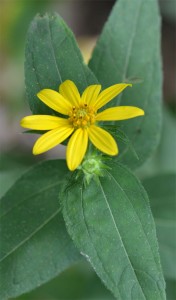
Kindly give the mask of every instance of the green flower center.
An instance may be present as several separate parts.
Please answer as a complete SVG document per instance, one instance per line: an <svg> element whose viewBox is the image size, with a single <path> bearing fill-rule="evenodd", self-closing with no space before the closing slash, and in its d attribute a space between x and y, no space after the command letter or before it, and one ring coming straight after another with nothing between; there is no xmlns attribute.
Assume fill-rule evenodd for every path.
<svg viewBox="0 0 176 300"><path fill-rule="evenodd" d="M95 109L93 107L89 107L87 104L83 104L78 108L77 108L74 106L72 107L72 111L70 111L69 116L69 120L72 125L77 129L78 128L86 128L95 123L95 119L96 113Z"/></svg>

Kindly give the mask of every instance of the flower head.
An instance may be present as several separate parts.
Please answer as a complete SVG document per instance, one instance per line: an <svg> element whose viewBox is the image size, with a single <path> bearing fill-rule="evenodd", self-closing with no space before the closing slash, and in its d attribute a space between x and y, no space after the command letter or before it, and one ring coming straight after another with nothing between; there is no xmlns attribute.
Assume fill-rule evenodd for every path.
<svg viewBox="0 0 176 300"><path fill-rule="evenodd" d="M34 155L40 154L47 151L66 140L70 136L67 146L66 157L68 168L73 171L81 164L88 146L88 139L98 149L104 153L112 156L118 154L118 148L116 142L112 136L98 125L98 121L115 121L128 119L144 115L144 111L139 108L131 106L122 106L105 109L104 111L98 112L99 109L105 105L126 88L132 84L116 84L100 92L101 88L101 85L89 85L84 91L81 96L75 84L71 80L66 80L59 86L59 92L49 89L42 89L37 95L40 100L55 111L63 115L63 118L49 115L36 115L24 117L21 121L21 126L29 129L49 131L39 138L34 145L33 150Z"/></svg>

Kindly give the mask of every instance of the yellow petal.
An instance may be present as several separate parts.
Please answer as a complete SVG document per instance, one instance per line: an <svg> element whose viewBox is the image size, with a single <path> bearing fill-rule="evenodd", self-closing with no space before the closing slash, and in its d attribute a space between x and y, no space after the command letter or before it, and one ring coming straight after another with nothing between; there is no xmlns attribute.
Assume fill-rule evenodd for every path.
<svg viewBox="0 0 176 300"><path fill-rule="evenodd" d="M64 126L69 125L69 123L68 119L60 118L55 116L43 115L34 115L30 116L27 116L22 119L20 123L22 127L37 130L50 130L56 128L60 126Z"/></svg>
<svg viewBox="0 0 176 300"><path fill-rule="evenodd" d="M80 95L78 90L75 84L71 80L67 80L65 81L59 86L59 90L60 94L72 104L72 106L78 107L80 102Z"/></svg>
<svg viewBox="0 0 176 300"><path fill-rule="evenodd" d="M55 91L50 89L43 89L37 94L38 98L48 106L54 110L62 114L67 115L72 108L72 107L71 103L62 96L62 95Z"/></svg>
<svg viewBox="0 0 176 300"><path fill-rule="evenodd" d="M78 128L80 129L77 129L70 139L67 146L66 156L68 168L72 171L76 169L81 163L83 159L87 149L88 141L88 134L86 129Z"/></svg>
<svg viewBox="0 0 176 300"><path fill-rule="evenodd" d="M116 143L114 139L108 132L101 128L94 125L93 125L88 128L88 135L92 143L97 148L101 151L109 155L117 155L118 153L118 148Z"/></svg>
<svg viewBox="0 0 176 300"><path fill-rule="evenodd" d="M109 87L101 92L98 97L95 104L95 107L98 109L105 105L106 104L119 94L127 87L129 86L133 86L130 84L126 84L120 83L122 84L116 84L112 86Z"/></svg>
<svg viewBox="0 0 176 300"><path fill-rule="evenodd" d="M38 139L34 145L33 150L33 154L35 155L40 154L49 150L62 142L69 136L70 136L74 129L72 126L62 126L62 127L54 129L44 134Z"/></svg>
<svg viewBox="0 0 176 300"><path fill-rule="evenodd" d="M132 118L144 115L144 111L141 109L136 107L128 106L118 106L120 107L115 107L107 109L97 114L96 119L96 120L101 121L108 121L123 120Z"/></svg>
<svg viewBox="0 0 176 300"><path fill-rule="evenodd" d="M99 93L101 89L101 85L91 85L87 87L84 91L82 95L81 102L84 103L88 104L89 106L94 105L94 104L96 101Z"/></svg>

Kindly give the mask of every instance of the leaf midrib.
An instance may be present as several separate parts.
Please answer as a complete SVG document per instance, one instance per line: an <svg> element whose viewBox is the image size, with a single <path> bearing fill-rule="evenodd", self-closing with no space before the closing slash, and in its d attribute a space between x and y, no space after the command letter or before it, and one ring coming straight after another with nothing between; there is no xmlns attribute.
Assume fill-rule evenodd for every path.
<svg viewBox="0 0 176 300"><path fill-rule="evenodd" d="M112 284L115 285L116 285L113 278L111 278L111 274L109 274L109 273L106 269L100 258L96 248L93 242L92 243L91 235L89 231L89 227L86 221L86 218L84 213L83 196L83 192L82 192L84 187L84 183L83 182L82 187L80 191L81 195L81 201L82 215L86 229L88 235L92 246L95 251L100 264L101 264L102 267L106 275L107 273L109 278L110 279ZM100 277L101 279L104 283L109 288L106 282L107 281L103 281L103 278ZM120 299L118 300L122 300L120 293L119 291L119 293Z"/></svg>
<svg viewBox="0 0 176 300"><path fill-rule="evenodd" d="M52 52L53 58L56 68L60 81L62 82L62 79L58 66L55 53L55 48L54 50L53 43L51 29L50 22L49 18L47 18L48 30L50 42L50 44Z"/></svg>
<svg viewBox="0 0 176 300"><path fill-rule="evenodd" d="M156 265L158 271L158 267L160 267L160 271L161 270L161 266L159 261L157 264L155 256L153 252L153 249L152 249L147 237L147 236L144 229L140 219L134 208L134 207L131 202L127 195L126 195L124 191L118 183L112 174L111 174L107 171L112 178L116 183L125 195L131 204L136 215L140 223L146 238L148 244L151 250L152 256L153 254L153 259ZM158 288L160 294L163 299L162 295L161 290ZM160 274L159 275L159 270L158 273L158 278ZM151 275L149 274L145 273L148 275L150 275L151 278ZM156 282L156 281L154 278L153 280ZM159 265L158 264L159 262Z"/></svg>
<svg viewBox="0 0 176 300"><path fill-rule="evenodd" d="M136 20L134 26L133 32L132 32L130 41L129 42L129 46L127 50L126 60L124 65L124 69L122 75L122 81L125 81L127 74L127 72L128 68L131 55L131 51L133 44L137 29L137 26L138 22L141 9L141 8L143 4L142 0L139 5L139 6L136 16Z"/></svg>
<svg viewBox="0 0 176 300"><path fill-rule="evenodd" d="M56 183L50 185L41 190L39 190L35 193L34 193L28 197L26 198L21 198L23 199L16 204L11 207L10 208L9 210L5 211L5 213L0 216L0 220L4 217L13 209L17 207L25 201L29 200L29 199L38 195L52 188L58 186L56 185L60 185L63 181L64 180L59 181ZM7 197L8 193L8 192L2 197L1 201L3 201L3 199Z"/></svg>
<svg viewBox="0 0 176 300"><path fill-rule="evenodd" d="M133 138L131 138L131 143L133 144L138 136L138 130L141 130L142 133L142 128L145 124L145 120L146 116L145 115L139 118L141 119L138 122L138 126L135 130L135 132L133 136ZM152 90L154 83L154 81L152 81L151 84L151 88L149 88L148 98L147 96L143 105L144 112L146 113L147 111L148 105L149 107L149 102L150 98L149 95L151 94L150 91L151 90ZM120 156L122 159L126 153L130 148L128 144L124 149ZM153 74L155 70L153 64L152 69L153 67L152 73L152 77L151 75L152 79L154 75ZM150 156L150 153L149 154Z"/></svg>
<svg viewBox="0 0 176 300"><path fill-rule="evenodd" d="M8 257L17 250L28 241L38 232L50 222L60 211L62 209L60 208L57 210L47 219L39 226L27 237L17 245L10 251L4 256L2 258L0 261L0 263Z"/></svg>
<svg viewBox="0 0 176 300"><path fill-rule="evenodd" d="M148 299L146 298L142 287L141 286L139 281L135 272L135 270L129 257L124 245L122 238L118 229L117 226L116 222L109 204L106 196L102 186L101 181L100 184L103 196L104 196L103 199L104 197L107 206L110 213L110 215L114 224L118 237L120 240L127 258L129 262L129 264L136 278L136 282L137 281L139 285L143 295L146 300ZM112 175L109 173L108 171L109 175ZM113 176L112 177L113 179Z"/></svg>
<svg viewBox="0 0 176 300"><path fill-rule="evenodd" d="M139 5L138 10L136 14L136 17L132 32L131 36L130 37L127 49L125 62L121 77L122 78L122 82L124 82L127 77L127 72L131 55L131 51L134 41L137 29L137 26L141 9L142 5L143 5L142 0ZM121 104L123 95L123 93L119 95L118 100L116 100L116 106Z"/></svg>
<svg viewBox="0 0 176 300"><path fill-rule="evenodd" d="M120 189L124 194L126 198L131 205L131 207L132 207L135 214L140 224L145 236L150 249L151 249L151 254L152 252L154 263L155 261L156 266L158 265L156 261L155 257L153 253L153 251L149 242L146 234L141 221L132 203L127 195L120 185L112 174L107 171L110 177L111 176L112 178Z"/></svg>

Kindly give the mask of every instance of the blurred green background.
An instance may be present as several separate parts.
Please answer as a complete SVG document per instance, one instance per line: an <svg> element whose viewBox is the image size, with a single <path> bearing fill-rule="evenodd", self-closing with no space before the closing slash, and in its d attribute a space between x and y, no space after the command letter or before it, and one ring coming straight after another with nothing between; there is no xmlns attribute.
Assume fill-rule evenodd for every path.
<svg viewBox="0 0 176 300"><path fill-rule="evenodd" d="M0 5L0 51L1 69L0 92L0 147L1 151L0 162L0 195L2 196L6 191L21 174L33 164L40 160L57 157L64 157L64 146L59 146L45 154L37 157L33 157L31 152L32 146L36 136L22 134L22 129L19 125L20 118L30 113L25 96L24 69L23 71L24 57L25 37L29 24L32 19L38 12L55 11L61 15L76 35L86 61L87 61L93 48L97 37L115 1L83 1L72 0L68 1L38 0L1 0ZM175 37L176 29L176 4L174 0L164 0L159 2L162 18L162 53L164 77L163 88L163 125L161 141L156 153L137 173L141 179L157 174L170 173L176 172L176 86L176 41ZM66 271L57 278L28 294L22 296L17 299L30 300L88 300L99 299L103 300L114 299L108 291L103 286L88 264L81 262ZM167 284L168 300L176 300L176 283L171 279Z"/></svg>

